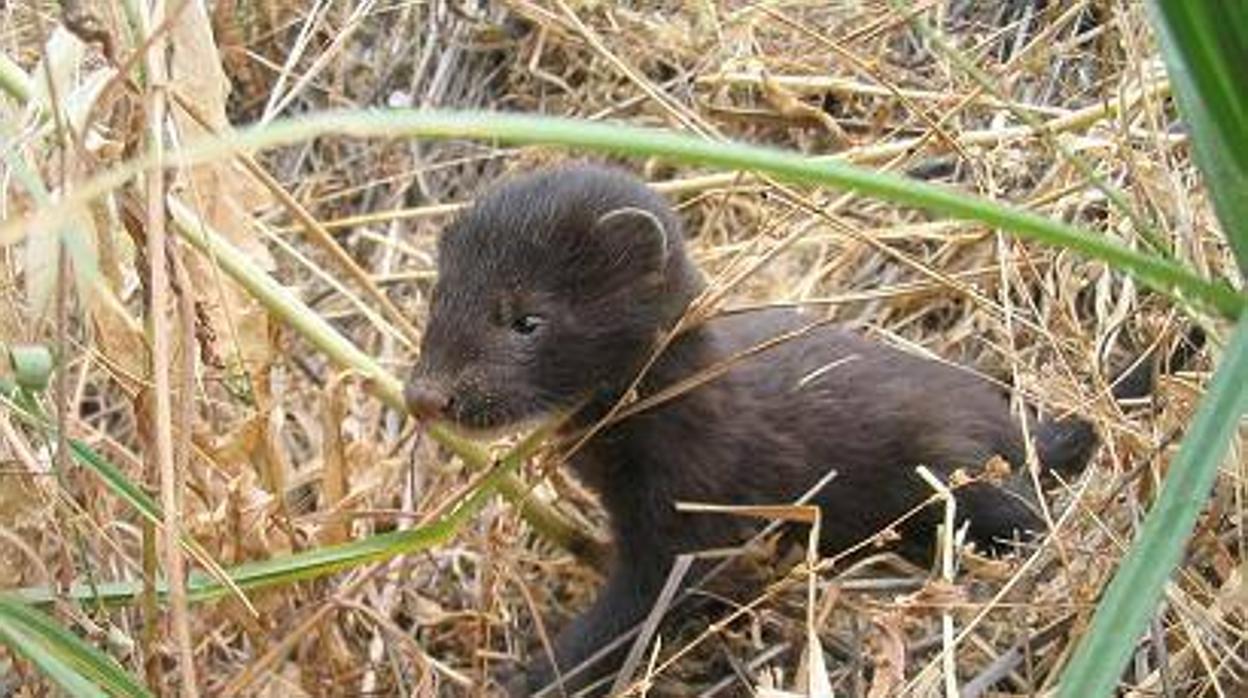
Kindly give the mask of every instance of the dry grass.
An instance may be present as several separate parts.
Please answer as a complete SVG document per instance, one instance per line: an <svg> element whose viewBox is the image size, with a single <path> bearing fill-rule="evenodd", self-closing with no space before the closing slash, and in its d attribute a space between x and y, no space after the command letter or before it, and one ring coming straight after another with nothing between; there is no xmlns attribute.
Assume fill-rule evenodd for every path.
<svg viewBox="0 0 1248 698"><path fill-rule="evenodd" d="M232 123L343 106L480 107L623 121L827 154L848 150L861 162L958 186L1140 244L1137 228L1056 149L1072 151L1114 188L1179 256L1210 275L1236 276L1165 94L1151 34L1139 3L921 1L922 15L991 77L991 94L919 37L885 0L850 3L642 3L635 7L557 0L501 2L479 15L475 5L218 0L214 20L220 52L196 55L224 66L234 86L227 108ZM680 170L660 162L628 162L679 202L695 256L724 292L723 308L796 302L892 342L977 367L1053 413L1074 410L1093 418L1108 443L1084 476L1048 497L1055 533L1002 562L965 555L952 586L886 555L826 564L816 577L816 623L836 696L941 695L942 614L953 618L960 686L1028 696L1050 688L1162 473L1202 388L1202 367L1163 380L1154 403L1122 412L1108 398L1104 377L1135 351L1174 339L1180 313L1103 266L962 224L835 192L806 191L736 176ZM202 263L192 274L200 356L182 522L225 565L323 544L351 534L409 526L466 483L468 476L290 332L272 328ZM531 648L536 615L558 624L591 597L598 574L532 536L513 508L499 501L444 547L369 569L256 594L257 619L231 601L191 607L194 664L204 695L479 695L488 674ZM333 138L265 154L261 164L322 224L418 331L433 270L432 245L448 211L500 174L563 159L565 153L473 143L381 142ZM0 588L54 583L76 577L133 578L142 568L140 524L99 482L76 470L51 477L47 448L0 416ZM1239 696L1245 671L1241 471L1232 458L1155 624L1122 682L1128 695ZM172 183L221 206L216 218L241 243L272 251L274 273L363 348L397 372L412 360L414 334L396 328L358 283L345 282L356 302L326 281L348 275L263 188L226 170L199 170ZM798 574L722 626L700 621L663 636L651 696L742 695L742 682L798 692L807 625L805 581ZM68 425L141 481L156 482L143 463L153 438L142 425L152 410L141 341L80 292L62 350L76 410ZM111 611L65 604L57 614L168 693L174 693L177 651L166 624L151 625L137 607ZM141 97L119 88L90 118L106 142L66 173L57 150L4 131L53 190L117 160L142 141ZM136 322L143 314L142 213L129 217L123 212L99 210L101 271ZM0 335L25 341L54 341L56 313L34 303L32 253L12 246L6 259ZM19 3L0 8L0 47L30 72L58 16L54 7ZM590 527L602 524L583 490L557 473L535 491ZM0 649L0 695L43 695L39 677ZM6 218L33 205L6 172L1 202ZM85 6L116 37L121 3ZM1016 111L1050 123L1047 137L1028 136ZM242 377L233 358L241 344L253 371ZM81 65L103 66L103 53L91 47ZM0 120L17 117L17 106L0 100Z"/></svg>

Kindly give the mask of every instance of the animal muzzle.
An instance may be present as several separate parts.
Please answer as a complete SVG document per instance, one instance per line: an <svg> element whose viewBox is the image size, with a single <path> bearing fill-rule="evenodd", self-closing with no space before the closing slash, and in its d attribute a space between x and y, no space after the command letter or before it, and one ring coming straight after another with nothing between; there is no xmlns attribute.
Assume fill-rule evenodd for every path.
<svg viewBox="0 0 1248 698"><path fill-rule="evenodd" d="M442 419L446 417L451 401L450 392L437 382L421 377L412 377L406 384L404 390L405 401L410 413L418 419L427 420Z"/></svg>

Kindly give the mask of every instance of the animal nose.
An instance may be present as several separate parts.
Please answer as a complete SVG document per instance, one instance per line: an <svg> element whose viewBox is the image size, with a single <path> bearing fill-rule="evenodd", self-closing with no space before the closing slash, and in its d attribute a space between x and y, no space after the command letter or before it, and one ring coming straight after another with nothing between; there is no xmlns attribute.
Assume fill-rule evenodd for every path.
<svg viewBox="0 0 1248 698"><path fill-rule="evenodd" d="M435 419L443 417L449 402L449 398L446 391L429 381L421 379L412 379L406 384L404 392L405 400L410 413L419 419Z"/></svg>

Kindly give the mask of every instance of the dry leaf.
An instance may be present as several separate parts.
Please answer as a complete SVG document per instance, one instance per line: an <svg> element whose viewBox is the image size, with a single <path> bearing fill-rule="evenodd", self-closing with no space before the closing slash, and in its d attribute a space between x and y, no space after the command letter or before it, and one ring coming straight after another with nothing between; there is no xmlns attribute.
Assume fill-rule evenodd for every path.
<svg viewBox="0 0 1248 698"><path fill-rule="evenodd" d="M45 45L45 53L47 61L41 61L32 75L33 94L30 103L30 109L44 108L51 103L51 93L49 87L49 77L59 102L73 91L86 51L86 45L65 27L59 25L54 28Z"/></svg>
<svg viewBox="0 0 1248 698"><path fill-rule="evenodd" d="M934 578L928 580L919 590L898 600L898 604L902 606L910 605L923 606L945 606L963 603L967 600L964 588L960 585L948 583L941 579Z"/></svg>
<svg viewBox="0 0 1248 698"><path fill-rule="evenodd" d="M1008 560L993 558L982 555L967 547L960 550L960 562L963 569L967 574L983 580L996 581L1004 581L1010 578L1014 573L1015 564Z"/></svg>
<svg viewBox="0 0 1248 698"><path fill-rule="evenodd" d="M231 430L215 438L197 438L197 444L204 452L210 460L229 473L236 474L251 467L253 455L260 445L265 432L267 421L264 415L253 413L248 419L235 424Z"/></svg>
<svg viewBox="0 0 1248 698"><path fill-rule="evenodd" d="M25 283L25 294L30 306L31 319L49 318L55 289L59 259L59 236L55 230L45 229L28 233L23 250L24 255L23 264Z"/></svg>
<svg viewBox="0 0 1248 698"><path fill-rule="evenodd" d="M833 698L833 693L824 657L822 645L814 628L808 626L806 656L804 662L807 668L808 678L806 685L808 698Z"/></svg>
<svg viewBox="0 0 1248 698"><path fill-rule="evenodd" d="M803 101L791 91L778 84L764 71L761 76L761 83L764 96L767 100L779 113L787 118L799 119L803 120L810 119L817 121L823 125L839 146L843 146L849 143L848 136L832 116L822 110Z"/></svg>
<svg viewBox="0 0 1248 698"><path fill-rule="evenodd" d="M1241 563L1231 574L1227 581L1223 586L1218 596L1218 603L1242 609L1248 608L1248 563Z"/></svg>
<svg viewBox="0 0 1248 698"><path fill-rule="evenodd" d="M280 671L266 672L266 679L260 686L255 695L265 698L310 698L310 694L302 688L300 680L303 674L303 668L299 662L291 661L283 664Z"/></svg>
<svg viewBox="0 0 1248 698"><path fill-rule="evenodd" d="M964 468L956 468L949 476L947 486L952 489L964 486L973 482L974 480Z"/></svg>
<svg viewBox="0 0 1248 698"><path fill-rule="evenodd" d="M28 231L24 253L25 289L33 318L47 317L55 290L62 243L70 255L74 281L79 297L90 298L97 270L97 258L92 219L83 210L78 212L63 226ZM67 125L80 134L91 107L112 74L111 69L97 70L84 75L83 66L87 49L80 40L66 29L58 26L54 29L45 46L46 59L36 68L35 91L28 109L48 109L54 93L60 113L67 118ZM65 152L49 148L41 160L52 171L47 174L46 181L60 181L64 177L73 185L87 169L74 149ZM45 119L42 132L51 140L54 121ZM53 197L52 192L32 192L36 199ZM41 144L37 137L30 142L34 147Z"/></svg>
<svg viewBox="0 0 1248 698"><path fill-rule="evenodd" d="M281 510L280 503L276 497L261 486L256 475L250 472L245 472L230 483L229 514L236 537L229 543L235 547L234 560L261 559L289 553L292 549L291 542L276 522Z"/></svg>
<svg viewBox="0 0 1248 698"><path fill-rule="evenodd" d="M983 472L984 477L987 481L997 485L1003 485L1012 473L1012 468L1010 463L1003 457L998 455L993 457L984 465Z"/></svg>
<svg viewBox="0 0 1248 698"><path fill-rule="evenodd" d="M211 348L213 355L225 358L231 369L252 377L251 386L261 401L268 396L268 381L263 379L275 356L266 309L234 282L212 268L211 261L201 255L188 255L187 266L194 287L200 295L204 314L212 326L210 334L218 343ZM206 11L202 4L192 2L179 15L169 34L174 51L170 72L171 90L209 124L207 129L177 104L170 110L182 140L189 142L213 133L226 134L231 130L225 111L229 85L223 72ZM262 269L271 270L274 265L271 255L252 225L252 212L270 203L269 194L255 179L230 160L195 166L186 171L186 203L194 207L201 219L228 239Z"/></svg>
<svg viewBox="0 0 1248 698"><path fill-rule="evenodd" d="M887 698L894 695L905 682L906 650L902 625L903 617L898 611L882 614L871 614L871 621L878 632L870 633L867 638L868 653L874 668L872 681L867 693L868 698Z"/></svg>
<svg viewBox="0 0 1248 698"><path fill-rule="evenodd" d="M322 504L325 510L334 512L330 519L326 521L322 529L322 538L327 543L338 543L346 541L349 536L349 520L343 511L337 509L347 494L349 476L343 441L342 426L346 414L345 391L349 381L343 379L350 374L340 373L332 378L323 392L321 403L322 462Z"/></svg>

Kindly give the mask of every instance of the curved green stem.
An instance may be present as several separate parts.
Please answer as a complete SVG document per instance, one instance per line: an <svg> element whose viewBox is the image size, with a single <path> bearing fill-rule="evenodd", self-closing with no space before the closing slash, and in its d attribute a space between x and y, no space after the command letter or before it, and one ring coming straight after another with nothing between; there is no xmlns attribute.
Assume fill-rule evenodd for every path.
<svg viewBox="0 0 1248 698"><path fill-rule="evenodd" d="M490 113L392 110L324 112L293 120L277 121L227 136L204 139L164 158L165 163L176 167L227 157L234 152L279 146L334 134L361 137L469 138L521 144L549 144L607 153L664 157L676 161L763 173L792 182L842 188L958 218L976 220L1023 238L1060 246L1106 262L1176 300L1197 305L1228 318L1237 318L1248 306L1248 297L1227 285L1204 278L1178 263L1133 250L1111 239L1050 219L949 188L864 169L840 161L814 160L794 152L741 144L713 142L671 132L550 117ZM0 240L13 232L11 226L46 225L156 165L153 159L144 157L93 178L60 203L41 208L36 221L19 220L0 228Z"/></svg>

